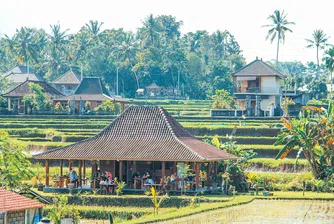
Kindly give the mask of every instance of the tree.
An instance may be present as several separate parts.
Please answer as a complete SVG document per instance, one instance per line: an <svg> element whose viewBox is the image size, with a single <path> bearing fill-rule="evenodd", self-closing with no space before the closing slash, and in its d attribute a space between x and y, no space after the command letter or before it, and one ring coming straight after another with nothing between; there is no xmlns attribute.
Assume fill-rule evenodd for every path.
<svg viewBox="0 0 334 224"><path fill-rule="evenodd" d="M27 157L29 152L25 151L23 147L15 142L10 140L8 133L4 131L0 131L0 186L10 189L15 189L22 185L22 181L33 176L33 172L30 170L31 164Z"/></svg>
<svg viewBox="0 0 334 224"><path fill-rule="evenodd" d="M323 60L325 63L325 65L328 70L330 74L330 82L331 86L330 93L330 99L332 99L332 90L333 92L332 85L333 83L332 74L334 70L334 47L331 47L331 48L325 51L325 55L323 59Z"/></svg>
<svg viewBox="0 0 334 224"><path fill-rule="evenodd" d="M216 94L210 97L214 100L212 107L212 108L217 109L233 109L236 107L236 103L233 97L225 90L216 90Z"/></svg>
<svg viewBox="0 0 334 224"><path fill-rule="evenodd" d="M33 83L29 83L29 86L31 93L30 95L27 95L23 97L23 101L28 105L30 106L32 110L36 111L40 111L51 110L52 101L48 98L47 94L44 92L42 87L38 84Z"/></svg>
<svg viewBox="0 0 334 224"><path fill-rule="evenodd" d="M275 10L273 14L269 15L268 19L273 23L271 24L262 26L265 27L271 27L268 32L267 37L266 35L266 40L270 39L271 43L275 40L275 39L277 35L277 44L276 61L276 65L278 65L278 64L279 45L281 41L284 45L285 39L285 33L287 32L291 32L293 31L286 26L290 25L294 25L296 23L292 22L288 22L286 18L288 14L284 14L284 9L282 12L278 10Z"/></svg>
<svg viewBox="0 0 334 224"><path fill-rule="evenodd" d="M97 21L90 20L88 24L87 22L85 25L85 29L86 28L88 32L91 37L92 40L96 43L100 43L101 39L101 27L104 23L102 22L100 23Z"/></svg>
<svg viewBox="0 0 334 224"><path fill-rule="evenodd" d="M41 34L36 30L30 28L22 27L21 29L16 31L14 42L14 49L16 53L17 59L19 63L26 63L27 69L27 73L29 73L29 62L32 60L36 62L38 61L39 57L40 54L46 43L46 40L45 35Z"/></svg>
<svg viewBox="0 0 334 224"><path fill-rule="evenodd" d="M139 46L138 41L136 41L133 34L131 33L124 33L123 39L122 42L117 43L117 45L114 45L114 49L113 53L116 54L118 59L123 61L123 63L128 64L130 65L136 79L137 85L137 89L139 89L140 88L138 75L134 69L136 59L136 55L139 51Z"/></svg>
<svg viewBox="0 0 334 224"><path fill-rule="evenodd" d="M291 120L291 121L284 118L281 118L284 127L279 135L275 145L279 145L284 144L283 148L280 150L275 159L284 159L292 150L296 149L298 150L295 164L298 165L298 160L303 153L312 169L312 173L316 179L327 180L333 179L334 169L334 135L332 129L334 122L334 106L331 101L327 110L312 106L308 106L304 107L304 115L301 113L299 117Z"/></svg>
<svg viewBox="0 0 334 224"><path fill-rule="evenodd" d="M327 46L329 46L329 44L327 44L327 42L330 37L329 37L325 34L323 30L319 29L315 29L317 30L314 30L312 35L312 39L306 39L307 44L308 42L307 48L311 48L315 47L316 48L317 66L317 75L319 75L320 66L319 63L319 50L321 50L325 48Z"/></svg>

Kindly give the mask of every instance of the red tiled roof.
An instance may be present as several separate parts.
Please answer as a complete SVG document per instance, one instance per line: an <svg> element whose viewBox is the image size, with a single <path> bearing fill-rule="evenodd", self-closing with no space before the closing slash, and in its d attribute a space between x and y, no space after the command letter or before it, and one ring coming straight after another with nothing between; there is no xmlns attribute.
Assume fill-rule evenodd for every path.
<svg viewBox="0 0 334 224"><path fill-rule="evenodd" d="M185 129L170 115L162 108L156 106L131 106L97 135L92 138L67 146L51 150L34 156L37 159L61 159L94 160L130 160L139 161L143 160L148 161L216 161L237 158L232 155L224 151L214 147L197 139Z"/></svg>
<svg viewBox="0 0 334 224"><path fill-rule="evenodd" d="M248 64L231 75L234 76L277 76L281 78L284 78L285 76L275 69L266 63L261 60L257 59L252 62Z"/></svg>
<svg viewBox="0 0 334 224"><path fill-rule="evenodd" d="M29 209L40 208L45 206L45 205L39 202L23 196L7 190L0 188L0 212L3 211L19 211Z"/></svg>

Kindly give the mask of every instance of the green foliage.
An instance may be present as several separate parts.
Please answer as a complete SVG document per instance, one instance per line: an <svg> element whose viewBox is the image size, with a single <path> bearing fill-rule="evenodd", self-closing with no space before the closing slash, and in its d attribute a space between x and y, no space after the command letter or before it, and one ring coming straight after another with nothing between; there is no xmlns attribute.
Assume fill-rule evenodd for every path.
<svg viewBox="0 0 334 224"><path fill-rule="evenodd" d="M48 212L47 216L51 219L51 221L55 223L55 224L59 224L61 223L61 219L66 218L72 218L74 224L79 224L80 222L80 217L81 219L79 212L75 207L68 205L68 199L66 196L62 196L58 198L56 196L53 200L53 204Z"/></svg>
<svg viewBox="0 0 334 224"><path fill-rule="evenodd" d="M159 209L161 204L164 200L166 196L165 195L158 200L158 194L153 186L152 188L151 186L151 194L153 198L152 201L154 209L154 215L158 215Z"/></svg>
<svg viewBox="0 0 334 224"><path fill-rule="evenodd" d="M27 95L23 97L23 101L34 111L47 111L51 110L52 104L51 98L50 100L47 95L43 90L42 86L41 86L38 84L33 83L29 83L29 86L31 93L30 95Z"/></svg>
<svg viewBox="0 0 334 224"><path fill-rule="evenodd" d="M126 183L122 181L121 182L117 182L117 186L116 190L115 190L117 195L119 196L122 195L122 191L123 189L126 185Z"/></svg>
<svg viewBox="0 0 334 224"><path fill-rule="evenodd" d="M282 132L279 135L276 144L285 144L276 157L276 159L280 158L283 159L296 147L298 151L296 159L296 166L301 154L304 154L310 165L315 178L318 179L330 180L334 174L334 161L333 146L334 138L332 130L334 119L334 108L331 101L327 110L312 106L305 106L304 117L302 114L296 119L289 120L282 118L284 127ZM312 110L312 116L310 115Z"/></svg>
<svg viewBox="0 0 334 224"><path fill-rule="evenodd" d="M0 186L10 189L14 189L19 187L22 185L22 181L33 176L31 169L31 164L27 157L28 152L25 151L23 147L15 142L10 141L8 133L0 130Z"/></svg>
<svg viewBox="0 0 334 224"><path fill-rule="evenodd" d="M215 102L213 102L212 107L214 109L235 109L236 107L236 102L234 98L225 90L216 90L216 94L212 96L211 95L211 99Z"/></svg>
<svg viewBox="0 0 334 224"><path fill-rule="evenodd" d="M121 109L121 107L119 103L114 103L109 100L105 100L107 101L103 101L102 104L95 108L93 109L99 113L101 113L105 112L111 114L116 114L120 113Z"/></svg>

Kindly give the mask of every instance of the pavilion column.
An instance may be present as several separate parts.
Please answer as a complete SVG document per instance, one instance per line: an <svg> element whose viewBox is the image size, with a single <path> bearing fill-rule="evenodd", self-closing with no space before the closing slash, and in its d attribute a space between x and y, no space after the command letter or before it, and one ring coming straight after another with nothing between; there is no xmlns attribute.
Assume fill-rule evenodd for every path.
<svg viewBox="0 0 334 224"><path fill-rule="evenodd" d="M60 163L60 177L64 176L63 175L63 160L61 160Z"/></svg>
<svg viewBox="0 0 334 224"><path fill-rule="evenodd" d="M207 168L207 189L210 189L211 185L211 164L209 161Z"/></svg>
<svg viewBox="0 0 334 224"><path fill-rule="evenodd" d="M45 161L46 171L46 177L45 186L48 187L49 185L49 160L47 160Z"/></svg>
<svg viewBox="0 0 334 224"><path fill-rule="evenodd" d="M122 181L123 179L122 175L123 177L123 169L122 171L123 165L123 161L120 160L119 163L119 180Z"/></svg>
<svg viewBox="0 0 334 224"><path fill-rule="evenodd" d="M12 98L8 97L8 110L11 110L11 99Z"/></svg>
<svg viewBox="0 0 334 224"><path fill-rule="evenodd" d="M69 169L73 168L72 167L72 160L69 160Z"/></svg>
<svg viewBox="0 0 334 224"><path fill-rule="evenodd" d="M79 160L79 185L81 188L82 184L82 162L83 161Z"/></svg>
<svg viewBox="0 0 334 224"><path fill-rule="evenodd" d="M83 160L83 177L86 178L86 160Z"/></svg>
<svg viewBox="0 0 334 224"><path fill-rule="evenodd" d="M164 188L165 174L165 170L166 162L164 161L162 161L162 188Z"/></svg>
<svg viewBox="0 0 334 224"><path fill-rule="evenodd" d="M200 163L195 163L195 169L196 175L195 179L196 183L196 190L200 189L199 188L199 184L200 174Z"/></svg>
<svg viewBox="0 0 334 224"><path fill-rule="evenodd" d="M215 177L217 177L218 169L218 163L216 160L214 163L214 173Z"/></svg>

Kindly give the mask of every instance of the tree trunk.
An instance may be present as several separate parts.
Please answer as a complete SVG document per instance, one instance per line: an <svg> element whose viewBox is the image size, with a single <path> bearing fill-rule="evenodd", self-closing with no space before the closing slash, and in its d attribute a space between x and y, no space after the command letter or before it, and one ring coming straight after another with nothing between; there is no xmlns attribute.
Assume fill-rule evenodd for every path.
<svg viewBox="0 0 334 224"><path fill-rule="evenodd" d="M276 68L278 65L278 61L279 47L280 37L280 33L278 30L278 35L277 48L276 61Z"/></svg>

